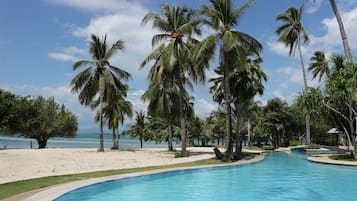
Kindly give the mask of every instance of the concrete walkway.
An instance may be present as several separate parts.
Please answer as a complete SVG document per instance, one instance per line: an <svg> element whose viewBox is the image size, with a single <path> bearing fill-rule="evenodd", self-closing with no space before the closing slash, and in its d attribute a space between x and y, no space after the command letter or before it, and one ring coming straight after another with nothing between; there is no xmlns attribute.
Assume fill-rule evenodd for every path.
<svg viewBox="0 0 357 201"><path fill-rule="evenodd" d="M353 166L357 166L357 162L352 161L348 161L334 160L329 158L330 155L322 154L324 155L317 155L309 156L307 159L312 162L328 164L338 165Z"/></svg>

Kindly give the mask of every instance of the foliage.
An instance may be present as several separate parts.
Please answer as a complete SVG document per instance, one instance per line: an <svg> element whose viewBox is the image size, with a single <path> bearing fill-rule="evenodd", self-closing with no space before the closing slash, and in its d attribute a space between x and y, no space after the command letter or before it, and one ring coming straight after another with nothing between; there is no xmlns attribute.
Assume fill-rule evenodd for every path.
<svg viewBox="0 0 357 201"><path fill-rule="evenodd" d="M7 92L1 91L0 93L1 107L6 104L7 108L2 108L2 121L0 129L4 132L10 134L18 133L22 136L37 140L39 148L45 148L47 144L47 139L55 137L73 137L76 133L78 125L76 115L68 110L64 105L60 105L56 103L54 97L51 97L47 99L41 96L36 98L15 96ZM6 101L2 102L4 97L10 97L12 102L10 106Z"/></svg>
<svg viewBox="0 0 357 201"><path fill-rule="evenodd" d="M231 110L232 96L230 88L230 74L236 69L244 69L248 56L255 56L259 58L259 54L262 49L261 44L253 37L245 33L234 30L245 10L251 6L255 1L251 0L239 7L234 8L232 0L210 0L210 4L202 6L200 10L203 17L202 22L210 28L214 33L210 35L196 45L193 50L193 57L196 63L203 63L204 65L208 65L209 61L213 59L215 52L219 52L219 65L216 71L220 71L223 78L221 83L224 94L224 101L226 108L226 122L227 146L225 155L223 160L230 161L233 157L233 144Z"/></svg>
<svg viewBox="0 0 357 201"><path fill-rule="evenodd" d="M183 156L181 151L174 150L174 156L175 158L188 157L191 155L189 151L186 151L184 155Z"/></svg>
<svg viewBox="0 0 357 201"><path fill-rule="evenodd" d="M289 146L295 146L302 145L302 144L299 140L293 139L292 138L289 142Z"/></svg>

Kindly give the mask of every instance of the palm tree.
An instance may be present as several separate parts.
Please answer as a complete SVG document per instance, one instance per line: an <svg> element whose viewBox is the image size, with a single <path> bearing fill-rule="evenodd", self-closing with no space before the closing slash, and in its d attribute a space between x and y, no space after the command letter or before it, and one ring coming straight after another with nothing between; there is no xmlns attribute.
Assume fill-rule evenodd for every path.
<svg viewBox="0 0 357 201"><path fill-rule="evenodd" d="M181 131L180 129L182 144L181 155L186 157L186 139L187 135L186 130L186 121L184 111L184 97L187 93L184 86L193 86L185 76L187 72L191 72L187 74L195 81L199 80L204 81L204 69L195 69L190 60L190 48L195 40L190 36L193 34L201 34L197 26L199 22L195 17L193 10L188 9L184 7L173 6L171 9L168 5L162 5L163 14L162 15L155 13L148 13L144 18L142 22L145 24L152 20L154 28L158 29L162 33L153 36L152 43L153 47L158 44L162 44L154 49L152 53L143 61L141 68L145 66L150 60L154 60L155 64L151 69L157 69L149 81L158 83L162 80L163 74L171 74L172 82L179 90L179 105L180 121Z"/></svg>
<svg viewBox="0 0 357 201"><path fill-rule="evenodd" d="M224 102L226 105L226 129L228 142L227 143L227 148L224 159L226 161L230 161L233 157L231 114L231 104L233 100L231 96L230 87L229 75L233 68L236 68L244 65L247 55L258 55L262 48L261 44L255 39L249 35L239 31L235 31L233 27L237 26L240 19L244 12L256 0L252 0L240 7L234 8L231 0L210 0L210 6L204 5L201 9L201 14L205 17L202 22L215 32L214 34L210 35L197 45L194 50L194 59L200 62L196 62L199 63L210 60L205 58L213 58L216 46L218 47L219 55L219 69L222 73L224 78Z"/></svg>
<svg viewBox="0 0 357 201"><path fill-rule="evenodd" d="M242 147L242 138L240 130L240 113L247 108L247 104L253 99L256 94L262 95L264 90L263 81L267 81L267 76L264 72L260 67L260 63L263 62L261 58L254 59L248 58L246 62L246 67L239 69L234 69L230 76L230 85L231 91L233 95L233 101L234 105L233 112L235 116L236 124L236 149L235 158L239 158L241 153ZM211 79L214 85L210 89L213 94L214 98L218 103L222 103L224 96L224 89L222 86L223 77L219 71L215 72L221 76Z"/></svg>
<svg viewBox="0 0 357 201"><path fill-rule="evenodd" d="M175 122L178 117L178 107L177 109L179 95L177 88L173 87L172 84L166 76L162 78L162 82L158 84L150 84L148 90L143 94L142 99L145 101L149 101L148 108L148 114L153 117L156 118L164 119L167 124L168 138L168 150L173 152L173 142L174 128Z"/></svg>
<svg viewBox="0 0 357 201"><path fill-rule="evenodd" d="M140 147L143 148L143 137L145 141L148 140L149 136L146 135L150 134L150 132L147 128L149 127L145 124L145 113L142 111L138 112L136 112L136 114L135 123L134 123L129 126L129 130L123 132L124 135L129 135L133 137L139 136L140 143Z"/></svg>
<svg viewBox="0 0 357 201"><path fill-rule="evenodd" d="M301 35L303 38L305 43L309 43L309 38L301 22L301 18L303 10L303 6L298 9L294 7L290 7L283 13L278 15L275 19L283 22L283 24L276 29L276 34L279 36L278 41L283 43L287 46L289 46L289 55L292 55L296 47L298 48L300 59L303 77L304 83L304 90L308 90L307 80L304 65L302 53L301 48ZM306 116L306 140L307 144L310 144L310 118L308 114Z"/></svg>
<svg viewBox="0 0 357 201"><path fill-rule="evenodd" d="M92 60L82 60L78 61L73 64L73 71L81 67L86 67L83 71L77 74L72 80L70 84L72 88L72 92L79 92L79 100L82 105L89 106L91 105L95 97L99 94L99 109L100 145L97 151L104 152L103 118L104 90L109 86L114 90L119 90L124 87L120 81L121 79L126 80L130 79L130 74L127 72L117 67L111 65L109 61L115 53L119 50L123 50L124 46L123 41L119 40L113 44L111 48L108 47L105 35L101 40L98 36L92 34L91 38L89 51L92 56Z"/></svg>
<svg viewBox="0 0 357 201"><path fill-rule="evenodd" d="M329 68L328 63L323 52L319 51L315 51L313 56L310 59L311 62L308 69L310 71L312 71L313 75L313 79L319 76L319 82L320 82L323 76L329 74Z"/></svg>

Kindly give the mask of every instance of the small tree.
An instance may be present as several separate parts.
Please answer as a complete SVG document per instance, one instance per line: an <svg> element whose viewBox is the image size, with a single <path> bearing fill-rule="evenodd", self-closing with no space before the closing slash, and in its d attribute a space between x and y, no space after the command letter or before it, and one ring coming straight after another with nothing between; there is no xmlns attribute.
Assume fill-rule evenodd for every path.
<svg viewBox="0 0 357 201"><path fill-rule="evenodd" d="M9 110L13 110L12 115L7 117L7 122L2 126L1 130L8 134L20 133L23 137L30 138L37 140L39 148L46 148L48 139L54 137L73 137L76 133L78 125L76 115L71 112L62 105L56 104L54 97L47 99L41 96L33 99L29 97L16 97L14 100L13 107L6 108ZM4 105L2 101L0 105Z"/></svg>

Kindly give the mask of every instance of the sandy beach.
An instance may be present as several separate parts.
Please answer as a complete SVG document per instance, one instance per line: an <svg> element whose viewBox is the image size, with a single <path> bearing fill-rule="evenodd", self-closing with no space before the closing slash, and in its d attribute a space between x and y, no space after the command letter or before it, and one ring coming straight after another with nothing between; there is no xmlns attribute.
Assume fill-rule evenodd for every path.
<svg viewBox="0 0 357 201"><path fill-rule="evenodd" d="M14 149L0 150L0 183L5 183L13 181L49 176L79 173L115 169L120 169L149 166L155 166L179 163L188 162L214 157L213 148L201 148L191 147L187 149L191 152L191 157L181 158L174 158L174 154L166 151L164 148L160 149L126 150L107 150L102 153L97 152L96 149Z"/></svg>

